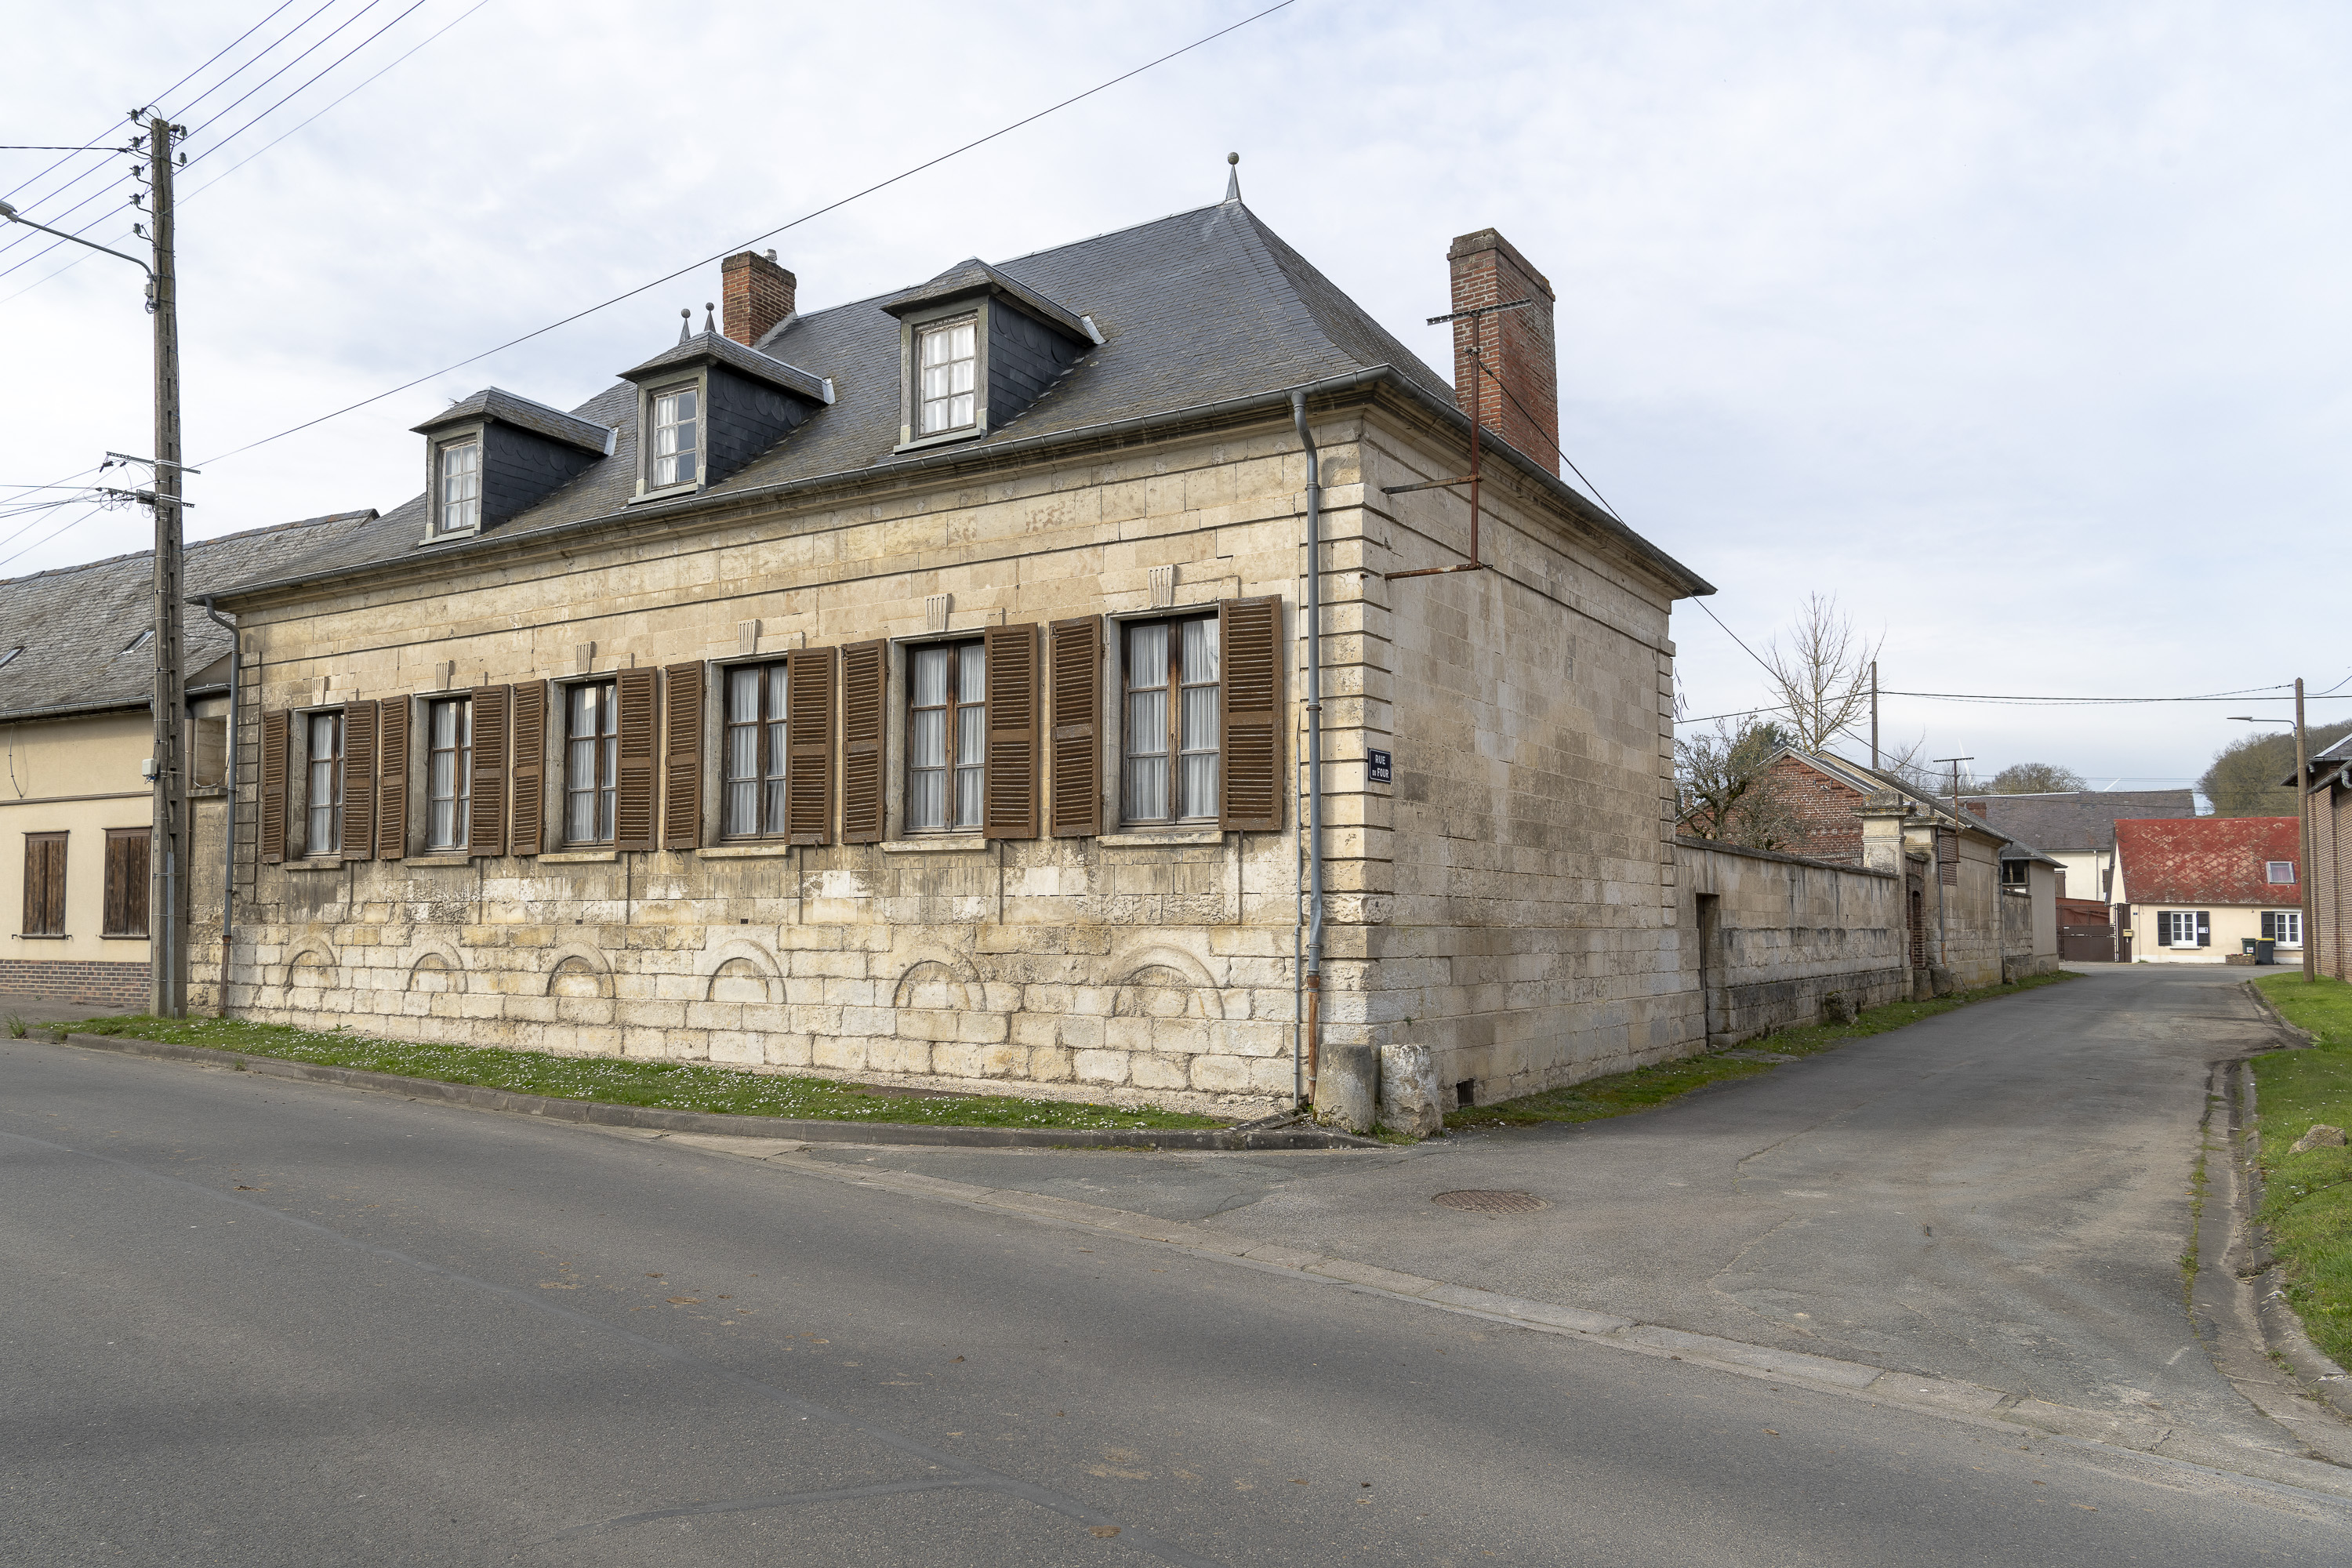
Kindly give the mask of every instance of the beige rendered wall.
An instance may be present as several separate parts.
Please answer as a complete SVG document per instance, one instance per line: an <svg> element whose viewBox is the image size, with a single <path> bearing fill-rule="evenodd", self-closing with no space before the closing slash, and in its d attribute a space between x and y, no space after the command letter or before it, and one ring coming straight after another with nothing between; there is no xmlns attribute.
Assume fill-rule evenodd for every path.
<svg viewBox="0 0 2352 1568"><path fill-rule="evenodd" d="M1899 874L1824 863L1685 837L1675 844L1682 925L1692 935L1687 949L1696 981L1703 981L1708 1045L1730 1046L1781 1027L1818 1023L1833 994L1864 1008L1910 996L1911 978L1905 955L1904 879Z"/></svg>
<svg viewBox="0 0 2352 1568"><path fill-rule="evenodd" d="M2294 910L2296 905L2237 906L2131 905L2132 954L2136 962L2221 963L2226 955L2242 952L2243 939L2261 937L2262 914L2267 910ZM2201 910L2210 916L2211 944L2201 948L2172 948L2160 945L2156 939L2158 914L2165 910ZM2281 963L2301 963L2301 947L2280 944L2275 952Z"/></svg>
<svg viewBox="0 0 2352 1568"><path fill-rule="evenodd" d="M144 984L147 941L101 936L107 830L150 826L153 798L141 769L152 751L152 728L143 710L33 722L0 724L0 929L9 933L0 952L0 990L86 989L102 983ZM68 833L66 939L27 937L22 933L26 834ZM116 970L90 970L89 966L138 966L141 976Z"/></svg>

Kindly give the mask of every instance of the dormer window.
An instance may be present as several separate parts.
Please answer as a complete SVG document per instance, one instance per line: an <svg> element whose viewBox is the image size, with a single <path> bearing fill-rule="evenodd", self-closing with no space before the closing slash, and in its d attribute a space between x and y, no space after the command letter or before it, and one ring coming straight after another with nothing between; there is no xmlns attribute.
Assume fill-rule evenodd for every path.
<svg viewBox="0 0 2352 1568"><path fill-rule="evenodd" d="M653 399L654 411L651 468L647 482L650 489L659 489L698 482L700 453L698 387L690 384L657 393Z"/></svg>
<svg viewBox="0 0 2352 1568"><path fill-rule="evenodd" d="M446 534L475 531L480 525L482 445L478 438L446 444L439 450L438 471L438 512L434 531Z"/></svg>
<svg viewBox="0 0 2352 1568"><path fill-rule="evenodd" d="M928 436L969 426L976 422L977 316L969 315L918 329L920 374L919 435Z"/></svg>

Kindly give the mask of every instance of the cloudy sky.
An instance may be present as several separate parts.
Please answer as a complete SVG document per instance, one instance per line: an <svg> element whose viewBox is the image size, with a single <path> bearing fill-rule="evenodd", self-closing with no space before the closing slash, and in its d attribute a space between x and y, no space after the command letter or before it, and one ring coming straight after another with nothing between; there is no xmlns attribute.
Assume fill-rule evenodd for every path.
<svg viewBox="0 0 2352 1568"><path fill-rule="evenodd" d="M969 253L998 259L1216 200L1233 149L1257 213L1441 369L1448 238L1491 224L1548 272L1558 292L1563 446L1621 516L1719 586L1706 608L1759 649L1822 591L1883 645L1883 684L1902 692L2165 697L2352 678L2352 646L2326 633L2347 501L2347 142L2352 12L2331 5L2113 4L1406 4L1299 0L1212 44L771 240L816 307L919 279ZM674 336L678 308L717 298L714 265L458 371L433 372L809 213L1250 16L1265 3L641 6L583 0L198 0L168 7L84 0L16 12L0 142L78 144L112 136L125 108L158 100L192 128L180 229L188 460L200 463L421 376L424 384L299 434L211 462L192 484L194 536L406 499L419 483L415 421L485 384L570 406ZM150 447L148 327L133 268L0 232L0 484L90 483L101 454ZM2130 788L2187 783L2270 701L2036 709L1894 697L1884 705L1887 736L1998 766L2045 759ZM0 189L29 216L131 245L123 157L0 151ZM16 510L41 491L0 492L0 576L140 548L143 512ZM1748 653L1687 602L1675 615L1686 712L1699 717L1769 701Z"/></svg>

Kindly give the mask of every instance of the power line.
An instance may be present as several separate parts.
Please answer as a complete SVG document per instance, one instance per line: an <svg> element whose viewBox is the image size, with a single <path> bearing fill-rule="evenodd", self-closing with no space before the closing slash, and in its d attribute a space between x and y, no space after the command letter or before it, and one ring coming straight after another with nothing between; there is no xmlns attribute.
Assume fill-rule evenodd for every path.
<svg viewBox="0 0 2352 1568"><path fill-rule="evenodd" d="M191 161L187 167L193 167L225 146L231 141L252 128L300 93L347 61L366 47L425 4L427 0L414 0L414 3L388 22L348 50L345 55L337 58L272 105L236 130L219 139ZM214 121L206 123L215 123L228 111L224 110L222 116L215 116ZM277 73L273 73L273 77L266 79L274 79ZM260 85L266 85L266 83L257 85L257 91ZM371 5L377 1L371 0ZM319 41L323 44L325 38ZM297 57L297 60L305 57ZM244 101L242 98L236 101ZM289 62L289 66L295 62ZM305 55L310 52L306 50ZM332 37L331 32L328 37ZM335 31L341 31L340 27Z"/></svg>
<svg viewBox="0 0 2352 1568"><path fill-rule="evenodd" d="M200 124L191 129L188 134L193 137L225 119L239 106L312 54L342 31L354 24L383 0L366 0L359 9L313 42L300 52L248 89L227 105L214 113ZM416 0L407 10L403 12L393 20L395 23L415 10L425 0ZM382 28L375 34L372 34L368 39L364 39L351 52L356 52L356 47L363 47L365 43L381 35ZM257 116L255 121L249 121L247 129L251 123L257 122L261 116ZM264 110L262 114L266 115L270 110ZM348 54L343 58L350 58ZM311 80L317 80L315 76ZM215 143L215 148L220 143ZM302 90L298 88L295 91Z"/></svg>
<svg viewBox="0 0 2352 1568"><path fill-rule="evenodd" d="M205 463L224 461L379 402L564 327L830 213L1025 127L1292 5L1297 0L1279 0L1274 5L1034 113L704 258L471 356L320 416L202 460Z"/></svg>
<svg viewBox="0 0 2352 1568"><path fill-rule="evenodd" d="M261 61L276 49L291 39L311 22L332 6L336 0L323 0L317 9L308 15L270 42L256 51L241 64L219 79L194 98L183 104L170 117L175 120L193 111L197 105ZM369 0L370 5L376 4L379 0ZM287 7L280 5L280 12ZM349 26L349 18L343 25ZM266 79L264 83L257 85L266 85ZM281 66L280 72L285 68Z"/></svg>

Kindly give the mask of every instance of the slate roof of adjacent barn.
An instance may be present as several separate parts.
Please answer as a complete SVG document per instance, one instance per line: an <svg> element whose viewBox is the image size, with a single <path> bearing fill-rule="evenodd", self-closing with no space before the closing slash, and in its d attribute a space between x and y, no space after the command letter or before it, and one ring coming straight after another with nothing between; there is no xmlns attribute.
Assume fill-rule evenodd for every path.
<svg viewBox="0 0 2352 1568"><path fill-rule="evenodd" d="M1999 830L2047 849L2072 851L2103 850L2114 847L2114 825L2118 818L2153 819L2194 817L2197 814L2193 791L2185 789L2126 792L2075 791L2022 795L1963 795L1965 805L1984 807L1986 819Z"/></svg>
<svg viewBox="0 0 2352 1568"><path fill-rule="evenodd" d="M153 623L152 549L0 583L0 721L147 706L153 689L152 645L132 646ZM200 596L261 574L293 574L343 550L378 517L373 510L331 514L190 543L186 548L182 581L189 596ZM222 658L229 648L229 636L191 603L183 611L184 668L194 676Z"/></svg>
<svg viewBox="0 0 2352 1568"><path fill-rule="evenodd" d="M2290 816L2121 820L2114 824L2124 894L2132 903L2200 907L2212 905L2292 907L2301 900L2299 884L2268 882L2267 861L2299 862L2297 819Z"/></svg>
<svg viewBox="0 0 2352 1568"><path fill-rule="evenodd" d="M1381 367L1453 416L1452 386L1235 199L998 263L989 269L1074 316L1089 316L1106 342L1087 351L1028 407L974 440L903 457L893 450L900 438L899 322L882 307L908 292L903 287L786 320L756 345L764 355L833 384L835 398L743 468L708 488L695 503L806 479L848 479L886 465L945 461L1034 437L1068 434L1266 395ZM637 493L637 389L620 381L572 411L578 418L617 430L614 451L528 510L471 539L425 546L425 497L396 506L302 573L307 577L414 557L423 549L460 552L522 533L615 516ZM1704 581L1597 508L1588 518L1687 592L1713 592ZM1526 455L1549 475L1556 465L1548 453Z"/></svg>

